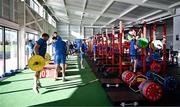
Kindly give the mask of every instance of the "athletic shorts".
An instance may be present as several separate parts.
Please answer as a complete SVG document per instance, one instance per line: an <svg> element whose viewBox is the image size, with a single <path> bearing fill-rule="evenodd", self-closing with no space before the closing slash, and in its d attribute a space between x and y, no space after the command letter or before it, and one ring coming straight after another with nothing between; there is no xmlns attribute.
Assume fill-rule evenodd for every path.
<svg viewBox="0 0 180 107"><path fill-rule="evenodd" d="M130 55L130 57L132 60L136 60L137 59L137 55Z"/></svg>
<svg viewBox="0 0 180 107"><path fill-rule="evenodd" d="M80 59L84 59L84 53L80 53Z"/></svg>
<svg viewBox="0 0 180 107"><path fill-rule="evenodd" d="M66 55L55 55L54 62L56 64L65 64L66 60Z"/></svg>

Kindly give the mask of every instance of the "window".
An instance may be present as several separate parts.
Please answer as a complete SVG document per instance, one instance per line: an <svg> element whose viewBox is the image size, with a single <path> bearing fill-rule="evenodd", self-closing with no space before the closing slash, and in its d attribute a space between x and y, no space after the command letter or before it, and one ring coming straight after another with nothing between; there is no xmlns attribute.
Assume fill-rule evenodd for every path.
<svg viewBox="0 0 180 107"><path fill-rule="evenodd" d="M1 77L4 73L4 52L3 39L3 34L2 27L0 27L0 75Z"/></svg>
<svg viewBox="0 0 180 107"><path fill-rule="evenodd" d="M38 4L34 2L34 9L38 14L39 12L39 8Z"/></svg>
<svg viewBox="0 0 180 107"><path fill-rule="evenodd" d="M6 65L5 70L5 72L11 72L9 71L14 70L18 68L18 61L17 52L18 54L17 50L18 52L17 47L17 32L18 31L14 30L8 28L5 28L5 60L6 64L4 65Z"/></svg>
<svg viewBox="0 0 180 107"><path fill-rule="evenodd" d="M29 40L32 40L32 43L35 44L35 40L36 42L39 38L39 36L35 34L31 33L26 33L25 40L26 40L26 44L25 49L26 49L25 56L25 60L26 66L28 64L28 60L31 56L31 51L33 51L29 49L32 47L28 46L31 44L29 44Z"/></svg>

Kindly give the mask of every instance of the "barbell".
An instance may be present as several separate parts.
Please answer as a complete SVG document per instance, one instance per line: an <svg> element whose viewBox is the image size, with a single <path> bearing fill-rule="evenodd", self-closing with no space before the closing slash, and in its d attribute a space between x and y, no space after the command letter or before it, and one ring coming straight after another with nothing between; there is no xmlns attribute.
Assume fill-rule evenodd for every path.
<svg viewBox="0 0 180 107"><path fill-rule="evenodd" d="M161 50L163 47L163 43L159 40L153 40L152 43L151 48L154 50Z"/></svg>
<svg viewBox="0 0 180 107"><path fill-rule="evenodd" d="M42 56L38 55L34 55L28 60L28 64L29 68L33 71L37 71L35 72L39 71L42 71L44 66L47 64L49 64L50 60L50 56L47 52L44 59Z"/></svg>
<svg viewBox="0 0 180 107"><path fill-rule="evenodd" d="M130 89L135 92L139 92L147 99L151 101L157 101L162 97L163 91L163 90L160 84L154 82L149 80L148 79L147 77L141 74L138 74L138 75L133 72L130 71L126 71L122 73L122 80L127 84L128 84ZM133 86L136 86L134 85L138 85L138 90L133 88ZM139 85L137 84L138 82L139 84Z"/></svg>
<svg viewBox="0 0 180 107"><path fill-rule="evenodd" d="M137 44L139 48L146 48L148 46L149 42L147 38L140 38L137 40Z"/></svg>
<svg viewBox="0 0 180 107"><path fill-rule="evenodd" d="M138 88L139 88L141 95L142 93L144 97L145 96L148 100L153 101L157 101L161 98L163 94L163 90L160 84L147 80L145 80L141 82Z"/></svg>
<svg viewBox="0 0 180 107"><path fill-rule="evenodd" d="M42 56L38 55L36 55L32 56L28 61L28 64L29 68L33 71L42 71L42 70L45 65L45 60Z"/></svg>
<svg viewBox="0 0 180 107"><path fill-rule="evenodd" d="M166 91L174 91L175 90L177 86L177 82L175 78L173 77L175 76L171 76L169 75L164 77L164 78L161 76L153 72L149 71L146 73L146 76L151 80L159 83L163 85Z"/></svg>
<svg viewBox="0 0 180 107"><path fill-rule="evenodd" d="M51 59L51 57L49 53L46 53L45 56L45 63L46 65L50 63Z"/></svg>

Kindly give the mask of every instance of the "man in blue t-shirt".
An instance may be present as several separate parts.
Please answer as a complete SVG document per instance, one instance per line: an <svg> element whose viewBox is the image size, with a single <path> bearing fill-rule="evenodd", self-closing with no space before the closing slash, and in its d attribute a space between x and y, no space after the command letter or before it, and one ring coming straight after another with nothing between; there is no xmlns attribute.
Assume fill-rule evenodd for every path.
<svg viewBox="0 0 180 107"><path fill-rule="evenodd" d="M96 41L93 45L93 50L94 58L94 62L96 60L97 48Z"/></svg>
<svg viewBox="0 0 180 107"><path fill-rule="evenodd" d="M34 53L35 55L39 55L43 57L45 57L47 46L47 42L46 44L47 40L48 42L49 36L47 33L43 33L42 35L42 39L41 37L38 41L36 41L34 48ZM38 87L41 87L39 79L40 73L40 71L36 71L38 72L35 72L34 79L34 84L33 88L34 92L39 93Z"/></svg>
<svg viewBox="0 0 180 107"><path fill-rule="evenodd" d="M135 35L136 34L134 34L132 39L130 43L130 51L131 63L133 63L133 72L136 72L137 60L137 48L138 48L136 44L136 39L137 39Z"/></svg>
<svg viewBox="0 0 180 107"><path fill-rule="evenodd" d="M58 72L60 72L60 65L62 69L62 80L64 83L65 79L65 69L66 55L66 49L67 51L66 47L66 43L63 41L61 40L63 39L59 39L56 37L51 38L53 39L53 45L55 52L54 62L56 65L56 69L55 73L56 71L55 75L56 74L54 78L56 79L54 80L57 80Z"/></svg>
<svg viewBox="0 0 180 107"><path fill-rule="evenodd" d="M33 56L34 51L33 53L34 44L32 40L28 40L27 47L28 51L28 55L30 55L30 57Z"/></svg>
<svg viewBox="0 0 180 107"><path fill-rule="evenodd" d="M82 44L80 46L80 67L81 69L85 69L84 65L83 67L83 62L85 54L86 49L86 45L84 41L82 41Z"/></svg>

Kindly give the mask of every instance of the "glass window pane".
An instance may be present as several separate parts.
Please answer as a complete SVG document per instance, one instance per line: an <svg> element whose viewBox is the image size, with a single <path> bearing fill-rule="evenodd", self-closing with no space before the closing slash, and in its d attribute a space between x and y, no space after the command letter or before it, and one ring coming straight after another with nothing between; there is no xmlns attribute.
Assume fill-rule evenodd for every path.
<svg viewBox="0 0 180 107"><path fill-rule="evenodd" d="M2 27L0 27L0 75L1 77L4 73L4 53L3 40Z"/></svg>
<svg viewBox="0 0 180 107"><path fill-rule="evenodd" d="M17 60L18 62L17 57L17 31L15 30L10 29L6 28L5 29L5 52L6 66L5 70L7 70L4 72L10 72L10 70L14 70L17 69Z"/></svg>

